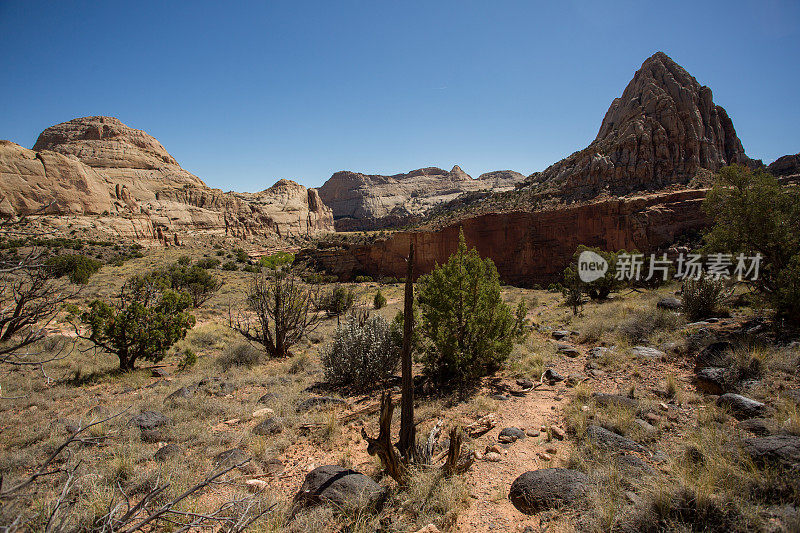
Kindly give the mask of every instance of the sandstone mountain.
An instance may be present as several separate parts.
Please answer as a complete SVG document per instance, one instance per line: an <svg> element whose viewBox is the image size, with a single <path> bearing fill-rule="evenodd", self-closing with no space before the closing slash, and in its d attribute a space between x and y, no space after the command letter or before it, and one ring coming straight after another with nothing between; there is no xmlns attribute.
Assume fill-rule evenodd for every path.
<svg viewBox="0 0 800 533"><path fill-rule="evenodd" d="M332 209L337 229L343 230L356 229L374 229L396 226L424 214L437 204L450 201L466 192L491 190L497 192L511 189L525 178L522 174L512 171L497 171L481 175L478 179L473 179L456 165L449 172L437 167L427 167L396 175L369 175L348 171L336 172L319 190L322 200Z"/></svg>
<svg viewBox="0 0 800 533"><path fill-rule="evenodd" d="M281 180L272 187L256 194L227 193L209 187L198 177L183 169L155 138L142 131L130 128L115 118L98 116L74 119L51 127L42 132L31 151L8 141L0 141L0 214L6 217L33 213L46 206L49 213L65 215L100 215L93 226L116 233L139 238L152 235L164 240L189 230L223 234L246 238L252 235L273 236L308 235L321 231L333 231L332 213L321 201L316 191L287 180Z"/></svg>
<svg viewBox="0 0 800 533"><path fill-rule="evenodd" d="M590 145L531 177L535 182L544 183L568 197L589 198L603 192L619 195L635 191L656 190L676 183L683 184L702 172L716 172L723 166L733 163L751 164L725 110L713 102L711 89L701 85L684 69L662 52L657 52L643 63L620 97L613 101L603 120L596 138Z"/></svg>
<svg viewBox="0 0 800 533"><path fill-rule="evenodd" d="M767 170L774 175L779 177L800 175L800 153L792 155L785 155L779 158L769 165L768 165Z"/></svg>

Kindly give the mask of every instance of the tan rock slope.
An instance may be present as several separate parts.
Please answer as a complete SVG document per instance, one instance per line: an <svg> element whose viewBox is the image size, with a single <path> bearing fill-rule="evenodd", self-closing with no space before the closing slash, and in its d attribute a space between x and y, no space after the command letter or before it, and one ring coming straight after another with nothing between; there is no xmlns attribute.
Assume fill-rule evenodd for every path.
<svg viewBox="0 0 800 533"><path fill-rule="evenodd" d="M437 167L427 167L396 175L370 175L348 171L337 172L318 190L322 199L332 210L338 230L373 229L396 226L423 215L436 205L450 201L467 192L491 190L497 192L508 190L525 178L522 174L512 171L498 171L481 175L478 179L473 179L456 165L449 172Z"/></svg>
<svg viewBox="0 0 800 533"><path fill-rule="evenodd" d="M7 216L31 214L45 206L50 213L65 215L102 215L93 225L111 232L139 238L148 232L159 239L174 242L176 235L188 232L210 232L245 238L255 235L268 236L304 236L333 229L332 213L320 200L316 191L287 180L281 180L272 187L256 194L227 193L209 187L198 177L183 169L155 138L144 132L127 126L115 118L98 116L74 119L51 127L42 132L31 151L8 141L0 142L0 214Z"/></svg>
<svg viewBox="0 0 800 533"><path fill-rule="evenodd" d="M586 148L573 154L531 177L536 182L549 184L568 197L589 198L603 192L619 195L635 191L655 190L677 183L686 183L701 172L717 172L723 166L734 163L750 164L730 118L722 107L714 104L711 89L701 85L688 72L662 52L657 52L643 63L620 97L613 101L604 118L596 139Z"/></svg>

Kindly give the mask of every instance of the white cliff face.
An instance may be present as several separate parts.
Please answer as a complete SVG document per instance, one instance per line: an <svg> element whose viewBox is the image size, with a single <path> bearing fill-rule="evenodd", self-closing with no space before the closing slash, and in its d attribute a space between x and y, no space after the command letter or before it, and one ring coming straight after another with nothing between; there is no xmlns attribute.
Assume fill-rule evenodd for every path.
<svg viewBox="0 0 800 533"><path fill-rule="evenodd" d="M315 192L295 183L282 180L269 189L253 195L228 193L208 187L200 178L183 169L155 138L142 131L130 128L113 117L84 117L53 126L42 132L32 151L5 140L0 145L0 215L11 216L34 213L46 204L50 213L68 215L101 215L147 218L159 236L186 231L210 231L245 238L251 235L304 236L333 229L333 216Z"/></svg>
<svg viewBox="0 0 800 533"><path fill-rule="evenodd" d="M422 216L438 203L447 202L466 192L489 190L499 191L508 190L524 179L524 175L511 171L501 171L485 174L474 180L458 166L454 166L449 172L435 167L422 168L403 174L387 175L370 175L348 171L336 172L319 190L321 198L332 210L335 219L348 219L367 222L388 217Z"/></svg>

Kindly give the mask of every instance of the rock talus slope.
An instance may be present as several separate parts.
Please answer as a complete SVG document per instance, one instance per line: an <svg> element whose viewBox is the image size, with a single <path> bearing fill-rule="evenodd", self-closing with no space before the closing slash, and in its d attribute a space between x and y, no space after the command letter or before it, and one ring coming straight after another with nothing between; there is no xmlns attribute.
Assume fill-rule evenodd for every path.
<svg viewBox="0 0 800 533"><path fill-rule="evenodd" d="M42 132L31 151L7 141L0 144L0 212L5 216L31 214L47 204L49 213L66 215L105 215L133 220L142 218L153 227L154 237L163 238L169 232L176 234L188 231L209 231L244 238L254 235L304 235L333 230L333 214L320 200L317 192L285 179L260 193L248 194L227 193L209 187L198 177L182 168L157 140L145 132L128 127L116 118L99 116L74 119L51 127ZM116 233L125 232L128 224L105 220L99 224ZM131 236L141 238L137 229Z"/></svg>

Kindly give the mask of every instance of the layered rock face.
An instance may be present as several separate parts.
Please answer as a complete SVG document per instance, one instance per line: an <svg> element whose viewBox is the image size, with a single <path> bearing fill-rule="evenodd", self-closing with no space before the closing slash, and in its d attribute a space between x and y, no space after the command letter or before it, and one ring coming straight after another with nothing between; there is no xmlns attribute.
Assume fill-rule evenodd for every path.
<svg viewBox="0 0 800 533"><path fill-rule="evenodd" d="M423 215L437 204L452 200L465 192L488 190L502 191L512 189L515 184L524 180L524 175L511 171L499 171L485 174L474 180L458 166L454 166L449 172L435 167L427 167L396 175L369 175L348 171L337 172L319 189L320 197L332 209L338 230L377 229L396 226Z"/></svg>
<svg viewBox="0 0 800 533"><path fill-rule="evenodd" d="M730 118L722 107L714 104L711 89L698 83L696 79L662 52L658 52L644 62L620 97L614 100L606 114L596 138L588 147L556 163L533 177L534 181L549 183L567 197L590 198L602 192L625 194L635 191L656 190L677 183L685 183L703 171L717 172L722 166L733 163L750 164Z"/></svg>
<svg viewBox="0 0 800 533"><path fill-rule="evenodd" d="M459 230L463 229L468 246L476 248L481 256L492 258L502 279L508 283L524 286L547 283L558 280L580 244L608 250L637 250L643 253L651 252L674 242L677 237L703 228L708 223L701 207L706 190L699 189L596 202L584 205L538 212L495 213L467 219L434 232L398 232L386 241L343 249L318 250L309 255L318 265L347 280L360 273L376 276L404 277L410 240L415 246L415 276L431 272L435 265L444 263L457 248Z"/></svg>
<svg viewBox="0 0 800 533"><path fill-rule="evenodd" d="M166 241L175 241L170 235L190 231L206 231L246 238L253 235L272 236L308 235L321 231L333 231L333 214L320 200L317 192L283 179L269 189L255 194L226 193L209 187L198 177L183 169L155 138L142 131L131 128L112 117L84 117L53 126L41 133L32 151L7 142L0 146L0 172L4 178L0 186L0 211L6 216L30 214L47 204L49 212L67 215L91 215L104 214L129 218L145 217L152 227L155 236ZM119 234L119 224L106 224Z"/></svg>

